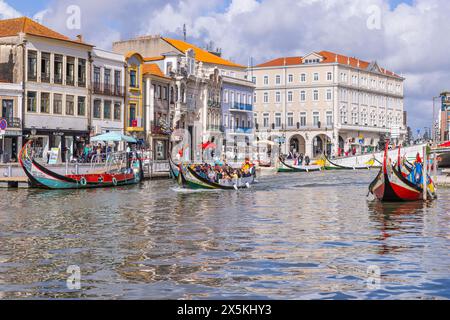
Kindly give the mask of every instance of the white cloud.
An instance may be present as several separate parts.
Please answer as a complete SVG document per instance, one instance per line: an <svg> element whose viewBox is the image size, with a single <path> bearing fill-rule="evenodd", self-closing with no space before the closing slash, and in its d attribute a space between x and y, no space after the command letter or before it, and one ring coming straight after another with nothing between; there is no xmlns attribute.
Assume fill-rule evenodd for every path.
<svg viewBox="0 0 450 320"><path fill-rule="evenodd" d="M5 2L6 1L0 0L0 19L7 19L19 17L21 16L21 13L16 10Z"/></svg>

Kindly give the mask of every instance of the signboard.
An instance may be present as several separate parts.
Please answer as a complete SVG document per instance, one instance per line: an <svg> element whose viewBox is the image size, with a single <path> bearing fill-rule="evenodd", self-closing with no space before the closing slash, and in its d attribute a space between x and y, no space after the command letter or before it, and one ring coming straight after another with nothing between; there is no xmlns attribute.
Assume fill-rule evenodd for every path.
<svg viewBox="0 0 450 320"><path fill-rule="evenodd" d="M59 156L59 148L52 148L50 152L49 160L48 164L57 164Z"/></svg>
<svg viewBox="0 0 450 320"><path fill-rule="evenodd" d="M1 119L0 122L0 135L3 136L5 135L7 127L8 127L7 121L5 119Z"/></svg>

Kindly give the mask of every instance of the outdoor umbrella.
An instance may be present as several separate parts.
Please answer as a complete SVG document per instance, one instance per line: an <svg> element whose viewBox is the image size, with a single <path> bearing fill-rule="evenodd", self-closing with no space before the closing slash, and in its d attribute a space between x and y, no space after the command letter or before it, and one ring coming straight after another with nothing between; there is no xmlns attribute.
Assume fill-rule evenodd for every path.
<svg viewBox="0 0 450 320"><path fill-rule="evenodd" d="M110 132L108 133L96 136L90 139L91 142L122 142L122 141L130 143L137 143L137 141L135 138L116 132Z"/></svg>

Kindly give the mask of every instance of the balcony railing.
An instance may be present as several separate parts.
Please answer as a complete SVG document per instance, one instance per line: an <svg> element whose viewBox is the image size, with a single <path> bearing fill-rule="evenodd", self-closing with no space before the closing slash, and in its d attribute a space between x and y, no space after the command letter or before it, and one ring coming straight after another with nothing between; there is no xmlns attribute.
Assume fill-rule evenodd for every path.
<svg viewBox="0 0 450 320"><path fill-rule="evenodd" d="M66 77L66 85L69 86L74 86L74 79L70 77Z"/></svg>
<svg viewBox="0 0 450 320"><path fill-rule="evenodd" d="M12 117L14 118L5 117L0 119L5 119L8 125L8 128L19 129L21 128L21 119Z"/></svg>
<svg viewBox="0 0 450 320"><path fill-rule="evenodd" d="M214 108L220 108L221 106L220 102L219 101L209 100L208 102L208 106Z"/></svg>
<svg viewBox="0 0 450 320"><path fill-rule="evenodd" d="M152 122L151 125L151 130L152 134L157 135L170 135L171 133L169 129L164 126L159 122Z"/></svg>
<svg viewBox="0 0 450 320"><path fill-rule="evenodd" d="M224 132L224 127L220 125L208 125L208 131L219 132Z"/></svg>
<svg viewBox="0 0 450 320"><path fill-rule="evenodd" d="M230 128L228 131L228 132L240 134L250 134L254 132L254 128L250 127L236 127L234 128Z"/></svg>
<svg viewBox="0 0 450 320"><path fill-rule="evenodd" d="M253 106L251 104L247 104L239 103L235 102L230 108L230 110L248 111L253 111Z"/></svg>
<svg viewBox="0 0 450 320"><path fill-rule="evenodd" d="M45 73L41 73L41 82L49 83L50 81L50 74Z"/></svg>
<svg viewBox="0 0 450 320"><path fill-rule="evenodd" d="M55 74L54 77L54 83L57 84L62 84L62 76L58 74Z"/></svg>
<svg viewBox="0 0 450 320"><path fill-rule="evenodd" d="M93 83L93 93L95 94L111 96L122 97L124 96L124 87L110 84L100 83Z"/></svg>

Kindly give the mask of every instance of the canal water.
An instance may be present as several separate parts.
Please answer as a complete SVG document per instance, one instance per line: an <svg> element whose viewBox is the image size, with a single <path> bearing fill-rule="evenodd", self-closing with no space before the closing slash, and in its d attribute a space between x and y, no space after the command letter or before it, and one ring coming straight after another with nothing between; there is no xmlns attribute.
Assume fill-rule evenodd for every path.
<svg viewBox="0 0 450 320"><path fill-rule="evenodd" d="M136 187L76 191L0 190L0 298L9 299L97 298L104 299L277 299L450 299L450 189L439 189L439 200L431 203L382 204L367 196L368 184L376 175L376 171L284 174L263 178L249 191L209 191L191 192L178 190L171 181L152 181ZM70 265L80 270L80 289L67 284Z"/></svg>

